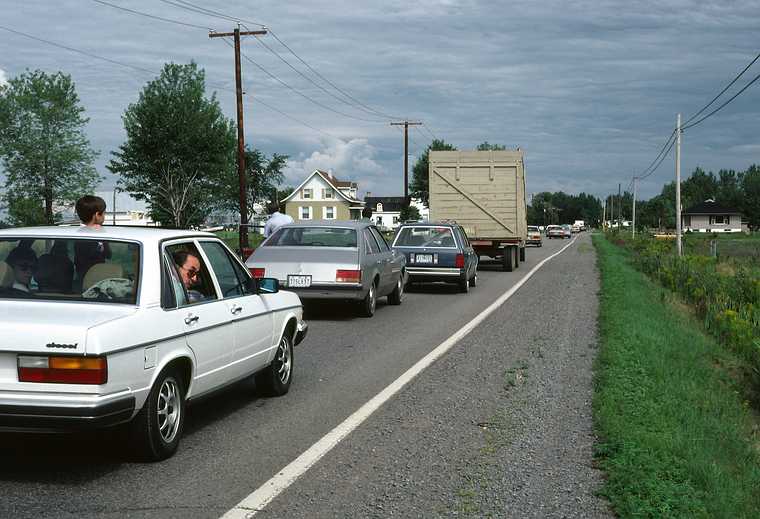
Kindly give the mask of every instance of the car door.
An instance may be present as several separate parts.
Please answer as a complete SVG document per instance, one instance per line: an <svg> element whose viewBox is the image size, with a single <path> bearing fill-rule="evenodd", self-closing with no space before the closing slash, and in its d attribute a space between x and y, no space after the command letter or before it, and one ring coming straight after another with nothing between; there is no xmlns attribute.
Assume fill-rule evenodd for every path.
<svg viewBox="0 0 760 519"><path fill-rule="evenodd" d="M376 275L378 276L377 295L379 297L386 291L387 281L384 271L385 266L380 251L380 247L376 240L372 234L368 226L362 230L365 242L365 263L368 269L368 274L372 279Z"/></svg>
<svg viewBox="0 0 760 519"><path fill-rule="evenodd" d="M195 370L191 393L196 396L214 389L228 382L232 376L230 368L234 338L231 315L226 302L220 299L208 267L194 240L172 241L164 245L164 274L171 286L169 292L170 298L162 302L167 318L173 320L173 327L183 330L188 347L192 350L195 358ZM186 287L181 280L180 270L183 267L176 262L187 253L198 258L200 265L199 272L194 276L198 282L190 288ZM191 303L190 290L198 294L199 300Z"/></svg>
<svg viewBox="0 0 760 519"><path fill-rule="evenodd" d="M393 259L394 258L393 253L384 238L375 227L369 227L370 231L377 242L380 250L379 254L382 262L382 274L385 284L384 283L383 293L392 291L396 285L397 276L399 275L400 267L398 264L394 264Z"/></svg>
<svg viewBox="0 0 760 519"><path fill-rule="evenodd" d="M233 323L233 332L234 338L231 359L231 371L236 378L266 367L273 345L274 316L267 306L262 296L249 291L246 283L250 277L242 266L218 240L201 240L200 245L214 274L219 290Z"/></svg>
<svg viewBox="0 0 760 519"><path fill-rule="evenodd" d="M463 253L465 257L465 265L467 269L467 274L468 280L472 278L477 270L478 258L466 235L465 231L462 227L458 227L458 238L462 245Z"/></svg>

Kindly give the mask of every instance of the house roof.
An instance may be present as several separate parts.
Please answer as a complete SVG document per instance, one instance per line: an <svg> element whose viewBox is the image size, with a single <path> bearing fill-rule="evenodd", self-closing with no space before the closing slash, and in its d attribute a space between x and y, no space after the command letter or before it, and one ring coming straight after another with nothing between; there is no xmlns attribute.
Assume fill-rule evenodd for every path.
<svg viewBox="0 0 760 519"><path fill-rule="evenodd" d="M405 197L392 196L390 197L365 197L364 200L365 206L375 210L378 203L382 204L383 212L392 212L401 211L405 204Z"/></svg>
<svg viewBox="0 0 760 519"><path fill-rule="evenodd" d="M693 206L682 212L685 215L720 215L741 214L741 212L735 208L721 205L712 200L707 200Z"/></svg>
<svg viewBox="0 0 760 519"><path fill-rule="evenodd" d="M347 181L340 181L330 173L319 170L316 170L311 174L297 187L294 190L289 196L282 200L282 202L286 202L297 194L302 188L313 176L318 175L334 188L340 197L353 204L362 204L361 200L354 199L348 196L341 191L340 188L351 187L356 188L358 183Z"/></svg>

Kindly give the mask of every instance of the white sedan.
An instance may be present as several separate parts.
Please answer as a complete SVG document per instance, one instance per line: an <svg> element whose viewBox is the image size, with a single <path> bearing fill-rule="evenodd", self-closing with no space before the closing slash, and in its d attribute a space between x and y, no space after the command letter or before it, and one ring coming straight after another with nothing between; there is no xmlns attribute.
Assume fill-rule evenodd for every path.
<svg viewBox="0 0 760 519"><path fill-rule="evenodd" d="M293 348L308 332L298 295L280 290L276 279L256 279L219 239L209 233L148 228L108 227L98 230L82 227L42 227L0 230L0 430L62 431L127 424L144 459L164 460L176 451L182 433L187 402L255 374L257 387L274 396L286 394L291 384L293 371Z"/></svg>

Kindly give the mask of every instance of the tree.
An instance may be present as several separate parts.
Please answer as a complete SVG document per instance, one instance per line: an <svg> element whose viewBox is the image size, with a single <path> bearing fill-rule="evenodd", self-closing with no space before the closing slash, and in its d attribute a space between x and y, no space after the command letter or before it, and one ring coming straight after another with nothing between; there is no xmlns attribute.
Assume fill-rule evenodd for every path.
<svg viewBox="0 0 760 519"><path fill-rule="evenodd" d="M288 156L274 153L269 160L261 151L247 147L245 153L245 167L247 187L246 191L247 199L247 221L251 219L255 212L255 204L266 205L266 203L275 200L277 187L285 179L282 170L286 164ZM224 209L239 212L239 183L237 167L233 160L234 167L224 179L224 195L222 203Z"/></svg>
<svg viewBox="0 0 760 519"><path fill-rule="evenodd" d="M399 220L403 222L404 221L416 221L420 220L421 216L418 207L411 205L402 207L399 216Z"/></svg>
<svg viewBox="0 0 760 519"><path fill-rule="evenodd" d="M491 144L487 141L485 141L478 145L476 149L478 151L502 151L506 150L506 146L501 145L497 144Z"/></svg>
<svg viewBox="0 0 760 519"><path fill-rule="evenodd" d="M748 221L749 228L755 231L760 230L760 166L752 164L744 173L742 178L743 204L741 208L744 216Z"/></svg>
<svg viewBox="0 0 760 519"><path fill-rule="evenodd" d="M410 184L410 193L412 197L420 199L427 208L429 204L429 151L452 151L457 149L454 146L446 143L443 140L435 139L432 142L417 160L413 168L412 176L412 180Z"/></svg>
<svg viewBox="0 0 760 519"><path fill-rule="evenodd" d="M9 199L7 208L9 219L9 224L15 227L44 225L49 222L46 218L43 202L41 199L35 199L19 196Z"/></svg>
<svg viewBox="0 0 760 519"><path fill-rule="evenodd" d="M49 74L39 70L27 71L0 87L0 155L6 176L7 201L9 205L16 199L25 199L24 207L29 208L25 201L42 201L44 212L42 221L36 216L30 220L23 220L26 210L16 213L23 223L55 223L55 206L69 205L82 195L92 192L101 179L94 167L95 154L84 134L84 127L90 119L83 116L85 110L81 105L71 77L61 72Z"/></svg>
<svg viewBox="0 0 760 519"><path fill-rule="evenodd" d="M234 124L224 116L214 93L209 99L205 95L205 72L193 62L189 64L166 63L159 77L148 83L140 94L138 101L127 108L123 116L127 138L107 166L110 171L121 176L123 187L136 198L147 202L153 219L165 226L184 228L201 224L212 210L223 205L225 189L233 163L236 140Z"/></svg>

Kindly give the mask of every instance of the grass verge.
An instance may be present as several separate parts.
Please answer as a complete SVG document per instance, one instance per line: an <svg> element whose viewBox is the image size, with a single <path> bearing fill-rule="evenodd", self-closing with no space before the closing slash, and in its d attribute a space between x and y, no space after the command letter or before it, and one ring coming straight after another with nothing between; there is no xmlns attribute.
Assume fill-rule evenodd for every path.
<svg viewBox="0 0 760 519"><path fill-rule="evenodd" d="M699 324L687 313L670 304L669 292L657 286L629 264L627 252L597 234L593 239L598 254L602 288L599 320L602 348L596 363L595 420L600 440L597 450L597 462L608 476L602 491L620 517L758 517L760 508L760 456L758 452L758 431L754 429L749 407L741 397L730 370L739 362L700 329Z"/></svg>

